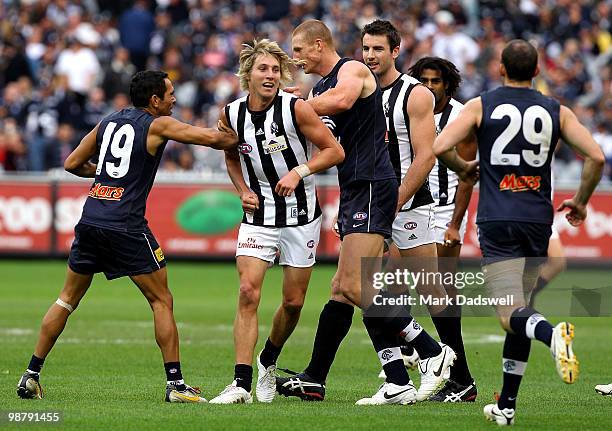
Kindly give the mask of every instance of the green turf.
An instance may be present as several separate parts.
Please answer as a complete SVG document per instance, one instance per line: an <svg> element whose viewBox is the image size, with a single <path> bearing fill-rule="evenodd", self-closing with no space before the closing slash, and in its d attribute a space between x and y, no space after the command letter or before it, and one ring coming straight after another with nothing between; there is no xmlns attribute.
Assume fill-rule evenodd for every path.
<svg viewBox="0 0 612 431"><path fill-rule="evenodd" d="M154 340L150 309L136 288L126 279L110 282L98 276L46 363L41 377L47 395L44 400L19 400L15 393L15 386L31 355L40 321L50 303L56 299L63 282L65 264L55 261L0 261L0 409L5 416L7 411L61 411L64 423L51 428L92 430L155 429L284 429L455 430L496 429L482 418L482 408L500 388L502 332L493 318L465 318L464 327L469 363L478 384L479 396L476 403L460 405L419 404L411 406L360 407L352 405L359 398L372 394L380 383L378 361L357 314L352 329L340 350L328 381L326 400L322 403L308 403L280 397L271 405L171 405L163 402L165 379L160 355ZM522 429L581 430L612 429L612 399L594 393L594 384L611 382L612 318L573 318L577 329L575 349L579 355L582 373L578 382L570 387L560 382L547 349L535 342L518 403L516 427ZM168 269L180 334L183 373L188 384L202 386L206 397L214 396L232 380L233 366L232 324L237 292L237 279L234 267L228 264L172 263ZM327 299L329 282L335 268L321 265L315 269L301 321L280 358L281 366L301 370L308 361L320 309ZM265 340L273 312L280 299L281 270L274 269L268 272L260 308L260 347ZM552 298L560 286L588 283L605 286L609 271L567 271L545 294ZM9 426L0 420L0 428L29 429L25 425ZM420 317L427 330L432 328L429 319ZM46 425L30 426L39 429Z"/></svg>

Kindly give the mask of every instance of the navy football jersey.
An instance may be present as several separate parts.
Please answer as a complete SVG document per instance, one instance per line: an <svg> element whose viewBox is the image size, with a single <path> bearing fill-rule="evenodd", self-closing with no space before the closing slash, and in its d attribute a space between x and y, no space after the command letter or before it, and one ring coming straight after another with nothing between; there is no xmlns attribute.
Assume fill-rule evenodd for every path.
<svg viewBox="0 0 612 431"><path fill-rule="evenodd" d="M358 98L350 109L335 115L321 117L338 139L345 152L345 160L337 166L339 185L343 186L357 180L377 181L395 178L395 174L389 156L388 150L385 142L386 124L382 103L382 92L377 80L377 88L372 94L365 98ZM319 95L336 86L340 67L345 63L352 60L348 58L342 58L327 76L323 77L313 88L313 96Z"/></svg>
<svg viewBox="0 0 612 431"><path fill-rule="evenodd" d="M481 124L477 132L480 163L480 194L478 210L477 223L491 221L518 221L551 224L553 220L551 173L551 162L560 132L560 107L559 102L532 89L505 86L482 94L482 117Z"/></svg>
<svg viewBox="0 0 612 431"><path fill-rule="evenodd" d="M149 128L155 117L141 109L129 108L111 114L101 121L96 138L99 154L95 179L83 209L81 223L116 230L131 232L140 232L147 228L147 222L145 218L146 201L151 188L165 147L165 143L159 147L154 157L147 152L146 142Z"/></svg>

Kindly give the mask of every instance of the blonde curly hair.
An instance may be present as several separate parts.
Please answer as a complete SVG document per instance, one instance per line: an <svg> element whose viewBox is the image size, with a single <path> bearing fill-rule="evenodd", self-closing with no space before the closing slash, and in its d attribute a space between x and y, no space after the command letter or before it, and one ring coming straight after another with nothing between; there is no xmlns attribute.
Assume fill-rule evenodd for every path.
<svg viewBox="0 0 612 431"><path fill-rule="evenodd" d="M281 73L281 86L285 85L292 80L291 66L295 66L301 63L292 59L288 54L281 49L277 42L265 38L260 40L253 40L252 44L243 44L244 47L240 53L239 64L239 70L237 74L240 81L240 88L243 90L248 90L248 79L256 59L261 55L269 55L274 57L279 61Z"/></svg>

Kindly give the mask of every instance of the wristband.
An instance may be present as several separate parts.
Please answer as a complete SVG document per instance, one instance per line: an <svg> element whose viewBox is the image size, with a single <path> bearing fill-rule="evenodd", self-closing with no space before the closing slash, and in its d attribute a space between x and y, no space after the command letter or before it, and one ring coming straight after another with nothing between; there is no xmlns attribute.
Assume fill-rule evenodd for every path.
<svg viewBox="0 0 612 431"><path fill-rule="evenodd" d="M293 169L302 179L312 174L309 167L305 164L301 164L293 168Z"/></svg>

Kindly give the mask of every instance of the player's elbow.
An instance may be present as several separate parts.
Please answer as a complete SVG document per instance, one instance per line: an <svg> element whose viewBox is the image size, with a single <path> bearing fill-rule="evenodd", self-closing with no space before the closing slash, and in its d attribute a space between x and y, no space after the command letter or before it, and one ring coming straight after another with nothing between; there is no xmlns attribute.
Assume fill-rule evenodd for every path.
<svg viewBox="0 0 612 431"><path fill-rule="evenodd" d="M435 140L432 149L433 153L435 157L438 157L446 151L444 147L444 141L438 136Z"/></svg>
<svg viewBox="0 0 612 431"><path fill-rule="evenodd" d="M69 156L64 162L64 169L68 172L73 174L77 171L80 166L80 165L73 157Z"/></svg>
<svg viewBox="0 0 612 431"><path fill-rule="evenodd" d="M333 165L337 165L343 162L345 158L345 153L343 148L339 145L335 145L335 147L333 153L334 158L333 159Z"/></svg>
<svg viewBox="0 0 612 431"><path fill-rule="evenodd" d="M600 151L597 151L594 155L590 157L593 163L597 169L603 169L606 161L603 153L600 149Z"/></svg>

